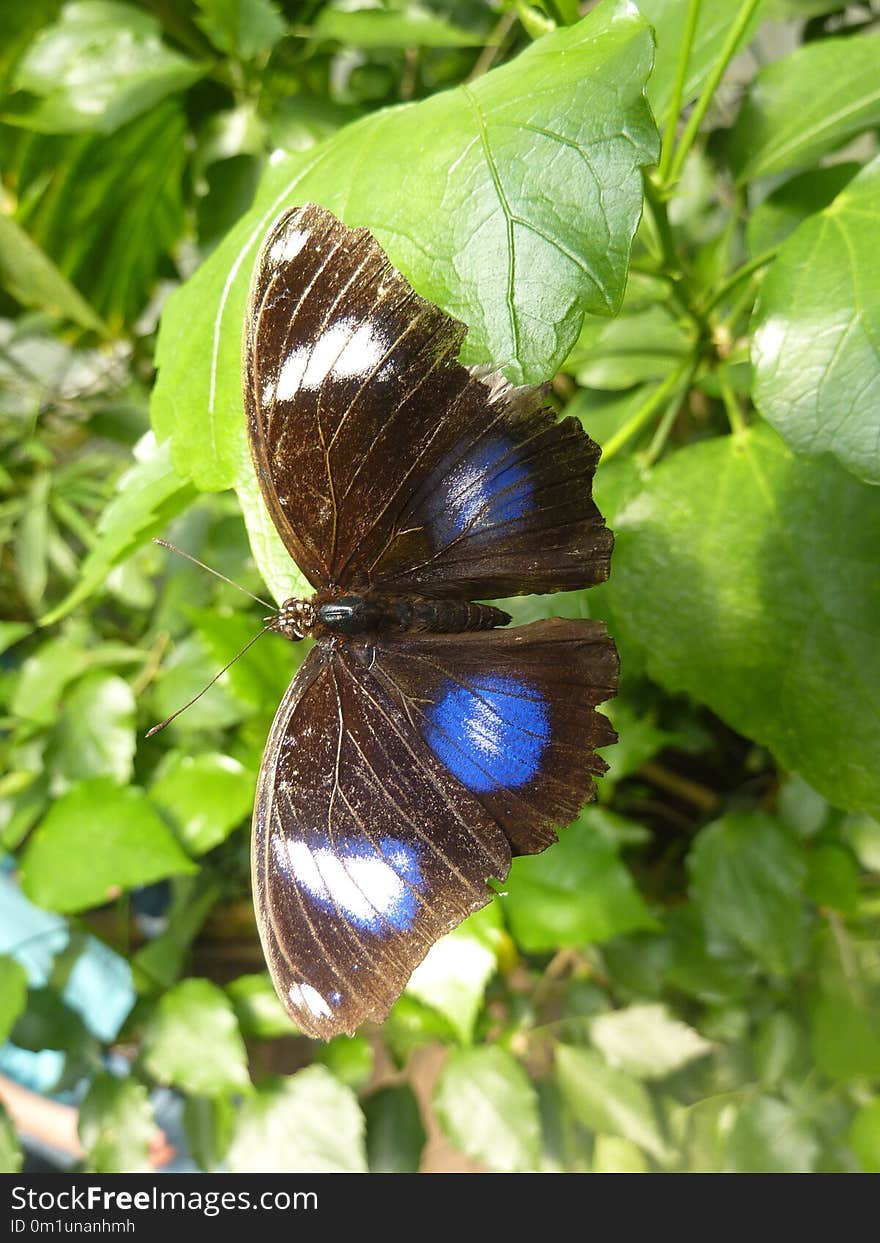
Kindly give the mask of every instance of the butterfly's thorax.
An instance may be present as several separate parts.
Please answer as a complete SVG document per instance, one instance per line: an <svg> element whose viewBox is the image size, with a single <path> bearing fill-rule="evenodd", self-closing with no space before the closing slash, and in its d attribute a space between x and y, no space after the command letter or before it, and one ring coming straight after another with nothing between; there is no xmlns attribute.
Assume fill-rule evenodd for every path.
<svg viewBox="0 0 880 1243"><path fill-rule="evenodd" d="M467 601L387 594L379 592L354 593L340 589L328 589L317 593L311 600L290 599L285 601L271 628L291 639L332 637L337 638L355 638L403 633L456 633L489 629L506 624L511 620L510 615L494 606Z"/></svg>

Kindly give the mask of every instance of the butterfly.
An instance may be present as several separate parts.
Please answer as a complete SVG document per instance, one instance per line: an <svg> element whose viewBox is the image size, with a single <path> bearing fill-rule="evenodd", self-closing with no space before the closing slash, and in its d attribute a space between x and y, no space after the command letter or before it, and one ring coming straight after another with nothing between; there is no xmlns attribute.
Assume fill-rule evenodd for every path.
<svg viewBox="0 0 880 1243"><path fill-rule="evenodd" d="M615 741L615 732L595 707L615 694L618 654L601 621L550 619L505 630L511 615L482 600L587 587L607 578L613 538L590 495L599 450L572 416L560 421L544 406L544 388L511 386L498 374L458 363L465 327L416 293L366 228L350 229L319 205L285 211L268 233L254 268L244 330L243 385L250 449L265 504L284 545L315 592L311 598L286 600L270 627L291 640L316 639L280 704L264 751L253 819L252 870L257 925L274 985L296 1025L309 1036L327 1039L385 1017L430 946L494 896L488 882L505 880L513 855L541 852L595 793L594 776L607 767L594 750Z"/></svg>

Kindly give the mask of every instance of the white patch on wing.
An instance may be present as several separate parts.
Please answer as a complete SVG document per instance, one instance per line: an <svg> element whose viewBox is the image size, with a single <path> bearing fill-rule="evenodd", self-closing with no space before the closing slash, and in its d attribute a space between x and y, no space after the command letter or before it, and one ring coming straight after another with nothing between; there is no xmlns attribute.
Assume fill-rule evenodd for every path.
<svg viewBox="0 0 880 1243"><path fill-rule="evenodd" d="M298 255L305 245L308 239L308 235L302 231L290 228L273 242L269 252L269 258L275 265L285 262L290 262Z"/></svg>
<svg viewBox="0 0 880 1243"><path fill-rule="evenodd" d="M309 1010L312 1015L318 1018L331 1017L332 1013L331 1009L324 997L312 986L304 982L300 984L295 982L289 987L288 994L292 1003Z"/></svg>
<svg viewBox="0 0 880 1243"><path fill-rule="evenodd" d="M373 324L367 322L360 325L341 350L332 366L332 373L339 378L353 378L370 374L381 360L386 350L385 336L378 332Z"/></svg>
<svg viewBox="0 0 880 1243"><path fill-rule="evenodd" d="M305 842L288 840L283 843L286 847L291 870L296 880L315 900L334 903L348 918L358 923L369 924L379 915L392 921L407 893L405 883L389 864L376 855L339 855L325 848L311 849Z"/></svg>
<svg viewBox="0 0 880 1243"><path fill-rule="evenodd" d="M376 368L385 353L386 343L384 336L368 323L361 324L353 333L351 321L342 320L328 328L310 348L301 346L291 351L282 365L275 394L278 401L291 400L300 389L316 390L331 376L336 379L366 377Z"/></svg>

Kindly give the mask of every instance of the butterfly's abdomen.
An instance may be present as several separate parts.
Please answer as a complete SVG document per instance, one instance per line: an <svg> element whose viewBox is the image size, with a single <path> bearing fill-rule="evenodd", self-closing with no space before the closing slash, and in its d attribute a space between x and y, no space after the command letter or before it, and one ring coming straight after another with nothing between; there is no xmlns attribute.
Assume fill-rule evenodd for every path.
<svg viewBox="0 0 880 1243"><path fill-rule="evenodd" d="M348 637L388 633L456 633L488 629L507 624L511 619L509 614L492 606L466 601L369 594L365 595L346 595L317 602L316 617L319 632Z"/></svg>

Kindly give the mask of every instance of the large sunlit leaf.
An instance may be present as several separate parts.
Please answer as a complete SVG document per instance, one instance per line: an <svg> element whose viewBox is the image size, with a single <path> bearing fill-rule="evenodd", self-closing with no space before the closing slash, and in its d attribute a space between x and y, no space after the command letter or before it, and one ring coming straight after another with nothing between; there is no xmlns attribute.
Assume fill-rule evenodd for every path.
<svg viewBox="0 0 880 1243"><path fill-rule="evenodd" d="M489 980L495 972L501 935L501 916L498 904L493 903L472 915L462 924L437 942L416 969L407 986L407 992L439 1011L449 1020L463 1042L471 1041L475 1021Z"/></svg>
<svg viewBox="0 0 880 1243"><path fill-rule="evenodd" d="M577 1119L593 1131L627 1139L658 1160L663 1160L668 1152L667 1143L660 1129L656 1112L648 1092L641 1082L620 1069L609 1067L597 1051L560 1045L556 1051L556 1073L561 1093Z"/></svg>
<svg viewBox="0 0 880 1243"><path fill-rule="evenodd" d="M189 282L169 301L162 320L152 418L159 439L173 436L175 467L202 488L216 489L238 484L252 469L246 445L240 388L240 346L247 289L257 249L271 222L284 207L314 199L341 215L349 225L367 225L420 292L469 325L466 361L494 361L513 380L544 380L553 374L577 337L584 312L611 314L621 303L631 240L641 212L641 167L656 156L656 136L642 91L652 56L651 34L632 4L607 0L582 21L538 40L515 60L462 87L410 105L375 113L306 153L282 158L270 168L252 209ZM539 163L544 171L538 184L529 171Z"/></svg>
<svg viewBox="0 0 880 1243"><path fill-rule="evenodd" d="M755 369L754 400L762 413L796 451L813 456L830 453L855 474L868 481L880 484L880 250L880 159L878 155L846 187L825 210L803 223L786 242L764 281L753 325L752 358Z"/></svg>

